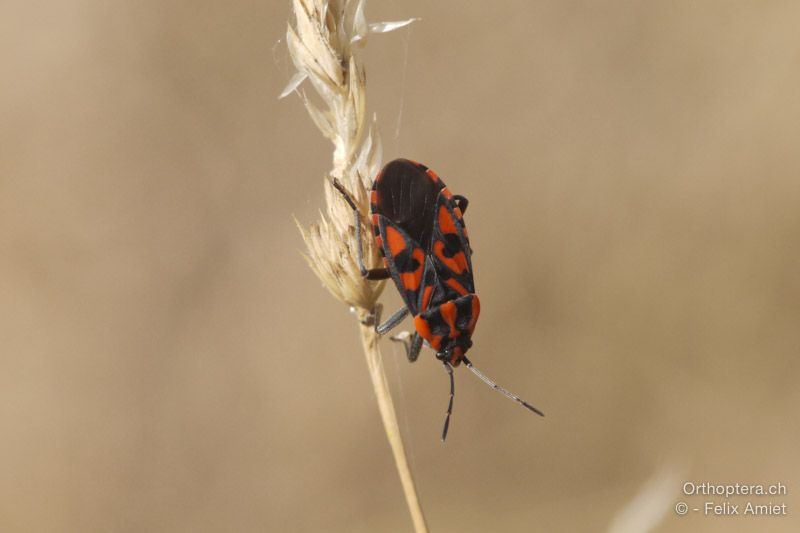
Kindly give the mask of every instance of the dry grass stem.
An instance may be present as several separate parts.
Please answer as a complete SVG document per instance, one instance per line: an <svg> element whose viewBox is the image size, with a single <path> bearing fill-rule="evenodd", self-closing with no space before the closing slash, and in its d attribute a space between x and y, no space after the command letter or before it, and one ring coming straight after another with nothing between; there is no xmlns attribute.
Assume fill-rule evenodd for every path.
<svg viewBox="0 0 800 533"><path fill-rule="evenodd" d="M379 337L373 326L361 323L361 335L363 348L387 438L394 453L398 471L407 503L410 511L415 531L420 532L428 531L415 486L414 480L408 465L402 438L382 361L378 343Z"/></svg>
<svg viewBox="0 0 800 533"><path fill-rule="evenodd" d="M374 308L385 283L366 281L361 275L357 259L357 242L351 209L330 183L336 177L350 192L362 216L361 228L365 262L368 268L379 263L379 257L368 218L370 181L380 168L381 147L374 120L368 124L365 108L365 71L355 51L366 44L368 34L385 32L404 26L413 20L367 24L364 14L364 0L292 0L296 24L287 28L287 45L297 71L280 97L297 91L316 126L334 145L332 169L323 181L326 200L326 211L318 222L306 228L297 223L307 246L306 260L327 289L338 299L354 308L359 319L361 338L380 413L416 531L428 531L408 463L383 366L374 324ZM315 104L301 87L308 79L322 105Z"/></svg>

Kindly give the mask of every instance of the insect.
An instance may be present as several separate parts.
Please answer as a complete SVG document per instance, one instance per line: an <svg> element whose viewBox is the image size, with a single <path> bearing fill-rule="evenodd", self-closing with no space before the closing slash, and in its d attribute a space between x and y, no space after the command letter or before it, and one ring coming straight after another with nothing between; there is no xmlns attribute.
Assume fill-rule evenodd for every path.
<svg viewBox="0 0 800 533"><path fill-rule="evenodd" d="M450 395L441 440L446 438L453 406L454 390L453 368L463 362L476 376L494 389L539 415L544 416L541 411L497 384L474 367L465 354L473 344L471 339L480 313L480 303L474 289L472 251L463 217L469 201L461 195L453 195L434 171L413 160L397 159L385 165L373 182L370 200L374 237L383 257L384 267L368 269L364 266L359 212L350 195L336 179L333 183L353 210L357 237L358 263L362 276L372 281L392 278L406 305L380 324L376 315L376 331L382 335L394 328L409 314L413 315L415 331L411 337L393 337L404 342L408 359L412 362L416 361L424 342L436 351L436 358L441 361L450 378Z"/></svg>

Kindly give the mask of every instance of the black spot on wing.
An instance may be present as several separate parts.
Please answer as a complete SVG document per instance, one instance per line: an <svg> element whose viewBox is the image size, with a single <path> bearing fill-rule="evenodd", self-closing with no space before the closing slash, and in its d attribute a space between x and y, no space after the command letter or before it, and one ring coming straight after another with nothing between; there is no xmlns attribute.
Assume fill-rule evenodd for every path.
<svg viewBox="0 0 800 533"><path fill-rule="evenodd" d="M447 257L452 257L460 251L463 251L463 242L462 238L457 234L449 233L442 236L445 245L444 252Z"/></svg>

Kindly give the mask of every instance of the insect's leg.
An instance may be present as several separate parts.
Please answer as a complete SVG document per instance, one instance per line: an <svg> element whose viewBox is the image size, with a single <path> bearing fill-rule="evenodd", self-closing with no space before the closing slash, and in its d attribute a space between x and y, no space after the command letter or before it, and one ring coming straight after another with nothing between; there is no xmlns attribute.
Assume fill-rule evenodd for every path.
<svg viewBox="0 0 800 533"><path fill-rule="evenodd" d="M461 195L453 195L452 197L457 207L461 210L462 214L466 211L469 202L467 198Z"/></svg>
<svg viewBox="0 0 800 533"><path fill-rule="evenodd" d="M407 357L411 363L416 361L423 345L423 338L416 332L412 335L407 331L391 337L391 340L398 342L402 342L406 350Z"/></svg>
<svg viewBox="0 0 800 533"><path fill-rule="evenodd" d="M421 349L423 345L423 339L419 334L415 332L412 337L410 343L410 347L407 351L407 356L410 362L415 362L420 354Z"/></svg>
<svg viewBox="0 0 800 533"><path fill-rule="evenodd" d="M451 365L447 362L443 360L443 364L445 369L449 375L450 383L450 396L441 438L442 442L444 442L446 438L448 432L450 419L452 412L454 396L454 382L453 369Z"/></svg>
<svg viewBox="0 0 800 533"><path fill-rule="evenodd" d="M387 279L391 276L389 270L385 268L367 269L363 262L363 248L361 234L361 219L359 211L354 201L341 183L334 177L333 185L343 196L346 201L353 211L355 231L357 240L357 258L360 272L363 277L370 280L380 280Z"/></svg>
<svg viewBox="0 0 800 533"><path fill-rule="evenodd" d="M378 333L378 335L385 335L388 331L393 329L405 318L408 313L408 307L404 307L401 309L399 309L382 324L378 325L375 329ZM380 315L376 320L380 321Z"/></svg>

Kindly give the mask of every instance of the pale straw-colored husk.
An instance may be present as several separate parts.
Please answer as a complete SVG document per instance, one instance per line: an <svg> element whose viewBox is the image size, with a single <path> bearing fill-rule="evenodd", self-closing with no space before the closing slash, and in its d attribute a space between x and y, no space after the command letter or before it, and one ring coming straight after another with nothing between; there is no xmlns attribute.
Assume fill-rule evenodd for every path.
<svg viewBox="0 0 800 533"><path fill-rule="evenodd" d="M327 289L338 299L352 307L359 320L359 330L380 413L416 531L428 531L406 455L382 362L373 314L384 283L368 281L360 274L357 257L357 242L352 211L330 182L337 178L351 194L360 211L364 261L368 269L379 264L378 250L372 237L368 214L370 181L380 168L381 147L374 119L368 123L365 102L365 74L357 50L365 45L369 34L386 32L404 26L413 20L367 24L364 14L364 0L292 0L296 24L287 26L287 46L297 70L280 97L298 92L313 122L334 145L332 170L323 180L326 208L319 221L306 228L297 222L307 246L306 260ZM322 105L315 104L301 88L307 79Z"/></svg>

